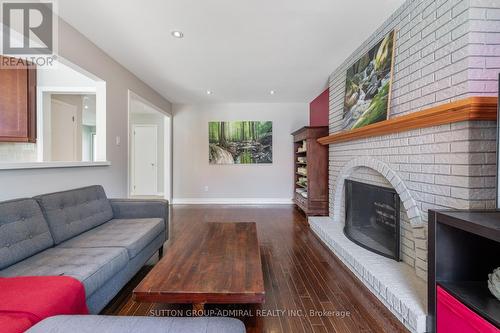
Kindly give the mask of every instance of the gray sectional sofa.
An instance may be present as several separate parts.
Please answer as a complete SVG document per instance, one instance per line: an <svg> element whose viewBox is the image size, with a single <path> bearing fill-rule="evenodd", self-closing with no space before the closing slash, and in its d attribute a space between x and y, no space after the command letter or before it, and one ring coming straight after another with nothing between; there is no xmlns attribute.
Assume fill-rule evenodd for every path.
<svg viewBox="0 0 500 333"><path fill-rule="evenodd" d="M109 302L156 252L163 249L163 245L168 237L168 202L163 200L109 200L101 186L92 186L74 190L42 195L34 198L9 201L0 203L0 277L27 276L56 276L65 275L73 277L82 282L85 288L88 307L91 313L99 313Z"/></svg>
<svg viewBox="0 0 500 333"><path fill-rule="evenodd" d="M168 202L163 200L145 200L107 199L104 189L99 185L74 190L43 195L33 198L0 202L0 277L29 276L70 276L82 282L85 288L87 304L91 313L98 314L109 302L157 251L162 252L164 243L168 239L169 219ZM171 318L84 316L51 316L29 329L29 333L64 333L68 332L91 333L101 332L116 333L245 333L245 326L240 320L228 318Z"/></svg>

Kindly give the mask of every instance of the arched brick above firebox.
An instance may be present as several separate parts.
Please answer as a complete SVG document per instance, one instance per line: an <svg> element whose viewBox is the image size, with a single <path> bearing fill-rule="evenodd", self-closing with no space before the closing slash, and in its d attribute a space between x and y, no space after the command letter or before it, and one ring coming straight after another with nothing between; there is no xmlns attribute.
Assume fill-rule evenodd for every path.
<svg viewBox="0 0 500 333"><path fill-rule="evenodd" d="M385 163L372 157L366 156L362 157L356 158L348 162L341 170L338 175L335 185L333 209L333 218L337 221L344 223L343 214L343 204L345 193L344 189L345 185L345 180L349 178L356 170L362 167L373 169L384 177L392 186L398 194L409 218L412 227L422 228L424 224L421 217L421 213L416 202L412 196L410 191L407 187L402 179Z"/></svg>
<svg viewBox="0 0 500 333"><path fill-rule="evenodd" d="M352 178L358 178L360 172L364 169L369 169L385 180L387 184L392 186L398 194L402 203L401 210L404 210L404 215L409 226L411 235L407 235L404 239L410 241L410 249L402 249L404 254L403 261L414 267L417 276L425 280L427 269L427 225L426 220L422 218L422 213L411 191L395 170L394 170L386 163L372 156L362 156L349 160L336 174L336 178L333 189L333 205L331 213L333 220L343 224L345 223L345 211L344 207L345 195L345 180ZM419 258L417 260L417 251Z"/></svg>

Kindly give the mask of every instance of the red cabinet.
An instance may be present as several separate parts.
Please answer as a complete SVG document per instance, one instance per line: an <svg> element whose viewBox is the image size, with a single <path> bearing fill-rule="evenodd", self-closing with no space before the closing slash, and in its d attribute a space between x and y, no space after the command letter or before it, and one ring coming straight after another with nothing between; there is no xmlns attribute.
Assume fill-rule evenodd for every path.
<svg viewBox="0 0 500 333"><path fill-rule="evenodd" d="M437 290L437 333L499 333L500 330L453 297L438 285Z"/></svg>
<svg viewBox="0 0 500 333"><path fill-rule="evenodd" d="M19 60L14 61L9 61L9 65L0 67L0 142L36 142L36 69L27 67L25 62ZM0 61L11 59L0 55Z"/></svg>

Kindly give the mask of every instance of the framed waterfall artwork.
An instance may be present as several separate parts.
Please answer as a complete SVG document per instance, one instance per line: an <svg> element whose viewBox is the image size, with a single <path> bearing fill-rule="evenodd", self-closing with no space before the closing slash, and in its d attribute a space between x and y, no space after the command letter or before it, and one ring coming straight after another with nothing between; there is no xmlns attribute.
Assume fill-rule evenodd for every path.
<svg viewBox="0 0 500 333"><path fill-rule="evenodd" d="M394 62L395 31L391 31L388 35L355 63L347 71L345 95L343 113L343 130L350 130L359 128L382 121L387 120L389 113Z"/></svg>
<svg viewBox="0 0 500 333"><path fill-rule="evenodd" d="M209 122L209 163L213 165L236 164L271 164L273 161L273 125L271 121L232 121L230 122L220 121L218 122Z"/></svg>

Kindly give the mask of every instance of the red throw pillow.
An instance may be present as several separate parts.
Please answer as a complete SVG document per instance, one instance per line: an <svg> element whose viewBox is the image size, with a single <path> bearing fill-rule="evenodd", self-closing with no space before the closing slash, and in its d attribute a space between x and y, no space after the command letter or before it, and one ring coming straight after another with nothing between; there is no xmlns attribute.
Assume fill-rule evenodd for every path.
<svg viewBox="0 0 500 333"><path fill-rule="evenodd" d="M25 327L28 321L31 326L46 318L57 315L88 314L88 309L86 304L85 291L83 284L79 281L73 278L64 276L46 277L26 277L0 278L0 315L6 323L11 323L6 327L13 327L5 332L16 332L17 327ZM3 333L3 325L0 326Z"/></svg>
<svg viewBox="0 0 500 333"><path fill-rule="evenodd" d="M33 321L31 320L29 315L23 314L6 314L0 313L0 327L2 332L9 333L20 333L24 332L34 325Z"/></svg>

